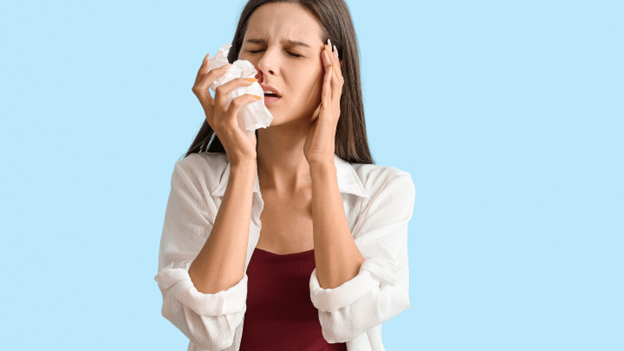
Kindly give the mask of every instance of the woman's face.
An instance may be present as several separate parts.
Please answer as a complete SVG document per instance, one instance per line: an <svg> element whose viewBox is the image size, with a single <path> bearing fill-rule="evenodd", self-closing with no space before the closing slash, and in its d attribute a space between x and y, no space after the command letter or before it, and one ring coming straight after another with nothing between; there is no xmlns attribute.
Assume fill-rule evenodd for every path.
<svg viewBox="0 0 624 351"><path fill-rule="evenodd" d="M324 45L321 36L322 29L317 20L299 4L287 3L269 3L261 6L254 11L250 18L238 59L250 61L258 71L258 81L264 86L269 85L276 89L280 98L273 102L269 102L265 95L265 103L273 116L271 127L303 118L308 119L321 102L321 91L323 75L323 69L321 55Z"/></svg>

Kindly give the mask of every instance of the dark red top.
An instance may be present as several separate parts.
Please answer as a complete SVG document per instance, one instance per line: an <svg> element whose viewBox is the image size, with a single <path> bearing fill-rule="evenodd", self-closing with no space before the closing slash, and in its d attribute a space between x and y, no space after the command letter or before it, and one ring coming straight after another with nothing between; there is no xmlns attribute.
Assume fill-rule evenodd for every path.
<svg viewBox="0 0 624 351"><path fill-rule="evenodd" d="M329 344L322 335L318 311L313 305L310 298L309 282L311 274L315 267L314 250L284 255L280 255L256 248L247 268L248 281L247 306L244 322L242 339L240 347L240 351L289 351L293 350L306 351L347 351L346 343Z"/></svg>

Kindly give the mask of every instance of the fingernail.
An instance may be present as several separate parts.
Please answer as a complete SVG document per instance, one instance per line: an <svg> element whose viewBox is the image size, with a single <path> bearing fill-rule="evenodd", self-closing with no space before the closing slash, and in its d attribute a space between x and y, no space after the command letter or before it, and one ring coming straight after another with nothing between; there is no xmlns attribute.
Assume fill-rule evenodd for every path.
<svg viewBox="0 0 624 351"><path fill-rule="evenodd" d="M261 98L261 97L257 95L252 95L258 100L262 99Z"/></svg>
<svg viewBox="0 0 624 351"><path fill-rule="evenodd" d="M338 57L338 52L336 47L334 44L334 52L336 57Z"/></svg>
<svg viewBox="0 0 624 351"><path fill-rule="evenodd" d="M328 37L328 45L331 50L331 48L332 47L330 39Z"/></svg>
<svg viewBox="0 0 624 351"><path fill-rule="evenodd" d="M257 79L253 78L247 78L248 81L253 82L257 82Z"/></svg>
<svg viewBox="0 0 624 351"><path fill-rule="evenodd" d="M328 55L329 55L329 53L327 45L325 45L325 50Z"/></svg>

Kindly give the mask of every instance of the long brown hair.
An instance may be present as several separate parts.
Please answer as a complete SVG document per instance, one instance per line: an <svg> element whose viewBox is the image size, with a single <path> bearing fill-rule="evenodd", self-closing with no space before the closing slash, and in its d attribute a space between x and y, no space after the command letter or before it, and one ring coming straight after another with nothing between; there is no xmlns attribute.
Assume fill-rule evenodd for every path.
<svg viewBox="0 0 624 351"><path fill-rule="evenodd" d="M328 37L337 48L339 56L343 63L341 68L344 80L343 90L340 103L341 114L337 126L335 140L335 154L342 159L351 163L374 164L368 145L363 104L360 73L359 51L355 31L348 6L343 0L249 0L241 14L228 56L228 61L233 62L237 60L243 41L249 19L254 11L260 6L268 3L283 2L296 3L307 9L318 21L322 28L322 41L327 42ZM207 151L225 153L223 146L205 119L202 127L184 157L194 153L198 153Z"/></svg>

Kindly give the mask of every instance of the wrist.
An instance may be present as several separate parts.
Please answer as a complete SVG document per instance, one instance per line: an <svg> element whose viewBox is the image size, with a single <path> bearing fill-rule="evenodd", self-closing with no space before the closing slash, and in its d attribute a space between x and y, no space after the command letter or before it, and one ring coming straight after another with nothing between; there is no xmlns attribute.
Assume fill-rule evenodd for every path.
<svg viewBox="0 0 624 351"><path fill-rule="evenodd" d="M241 177L246 177L255 178L257 171L257 164L255 160L253 161L242 161L234 162L230 163L230 175L233 176L233 175Z"/></svg>
<svg viewBox="0 0 624 351"><path fill-rule="evenodd" d="M332 158L331 162L327 161L323 161L313 162L309 164L310 168L310 173L312 177L325 175L330 174L335 175L337 171L334 163Z"/></svg>
<svg viewBox="0 0 624 351"><path fill-rule="evenodd" d="M238 170L255 170L257 166L257 164L256 159L247 159L243 160L230 160L230 164L231 170L237 169Z"/></svg>

